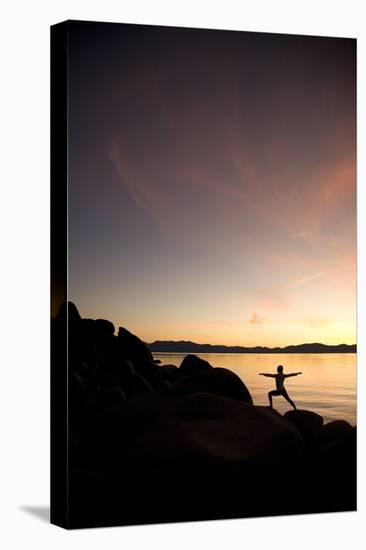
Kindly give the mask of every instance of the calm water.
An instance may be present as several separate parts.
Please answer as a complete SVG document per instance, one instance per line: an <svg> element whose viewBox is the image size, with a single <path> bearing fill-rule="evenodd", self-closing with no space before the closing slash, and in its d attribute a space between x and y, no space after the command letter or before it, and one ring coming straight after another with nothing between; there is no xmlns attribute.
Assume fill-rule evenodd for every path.
<svg viewBox="0 0 366 550"><path fill-rule="evenodd" d="M302 375L287 379L285 385L290 396L295 402L298 408L313 410L323 416L326 422L337 419L344 419L349 421L352 425L356 425L356 354L198 354L201 358L206 360L215 367L225 367L236 373L245 383L251 394L256 405L268 405L267 392L275 388L273 379L259 376L260 372L275 373L277 365L283 364L285 373L301 371ZM174 364L179 366L183 358L187 354L154 353L154 358L161 360L163 364ZM282 397L274 397L274 407L282 413L292 408Z"/></svg>

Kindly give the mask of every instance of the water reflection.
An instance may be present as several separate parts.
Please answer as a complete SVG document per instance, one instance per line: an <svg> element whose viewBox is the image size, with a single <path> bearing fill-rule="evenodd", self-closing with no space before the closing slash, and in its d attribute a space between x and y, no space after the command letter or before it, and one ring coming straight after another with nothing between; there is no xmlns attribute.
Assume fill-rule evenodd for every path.
<svg viewBox="0 0 366 550"><path fill-rule="evenodd" d="M259 372L275 372L277 365L284 364L284 372L303 371L302 376L286 379L286 388L298 408L310 409L322 415L326 422L335 419L344 419L349 421L352 425L356 425L356 354L199 354L199 356L208 361L215 367L224 367L233 371L244 381L251 393L256 405L268 405L268 391L274 389L273 379L259 377ZM155 358L166 364L170 363L179 366L185 354L154 354ZM292 407L281 397L274 397L274 406L279 412L283 413Z"/></svg>

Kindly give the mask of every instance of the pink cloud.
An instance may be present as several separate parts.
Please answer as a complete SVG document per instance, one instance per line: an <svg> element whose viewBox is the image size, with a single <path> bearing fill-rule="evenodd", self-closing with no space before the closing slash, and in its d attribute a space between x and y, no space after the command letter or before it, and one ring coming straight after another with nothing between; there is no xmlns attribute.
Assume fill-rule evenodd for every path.
<svg viewBox="0 0 366 550"><path fill-rule="evenodd" d="M326 267L318 259L324 257L330 266L351 247L355 222L355 209L352 217L352 202L355 195L355 163L352 144L343 144L346 122L340 122L335 136L324 136L325 141L339 143L336 155L332 161L320 159L306 166L300 164L298 174L289 157L289 144L275 136L266 136L260 159L253 148L252 137L240 124L240 100L233 86L230 110L214 109L215 103L198 100L190 105L190 117L182 118L171 106L162 75L151 70L152 87L147 106L143 104L138 72L128 92L121 87L121 101L135 102L139 109L156 110L159 123L152 140L144 140L138 159L129 153L129 136L122 133L115 137L108 153L121 183L139 207L144 209L167 237L193 247L226 249L232 245L244 258L249 254L253 261L269 259L272 254L288 255L288 262L275 265L276 272L296 277L297 273L320 272ZM290 252L286 238L299 243L299 253ZM333 234L332 227L337 228L337 220L343 224L341 233ZM301 260L302 245L308 247Z"/></svg>
<svg viewBox="0 0 366 550"><path fill-rule="evenodd" d="M262 324L263 324L265 320L265 317L261 316L254 312L255 313L252 313L251 317L248 322L251 324L257 324L255 325Z"/></svg>

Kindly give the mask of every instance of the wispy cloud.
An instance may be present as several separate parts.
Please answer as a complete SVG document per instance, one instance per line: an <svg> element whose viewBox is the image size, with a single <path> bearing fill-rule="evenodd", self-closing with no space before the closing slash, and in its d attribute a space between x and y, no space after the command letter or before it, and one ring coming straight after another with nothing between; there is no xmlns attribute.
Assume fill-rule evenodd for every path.
<svg viewBox="0 0 366 550"><path fill-rule="evenodd" d="M316 236L316 234L314 231L308 230L299 230L301 231L296 231L292 234L294 238L303 239L311 238Z"/></svg>
<svg viewBox="0 0 366 550"><path fill-rule="evenodd" d="M310 281L316 279L330 275L353 268L355 265L354 263L349 265L330 270L326 270L315 274L298 279L287 284L282 287L283 288L290 288L296 286L301 285Z"/></svg>

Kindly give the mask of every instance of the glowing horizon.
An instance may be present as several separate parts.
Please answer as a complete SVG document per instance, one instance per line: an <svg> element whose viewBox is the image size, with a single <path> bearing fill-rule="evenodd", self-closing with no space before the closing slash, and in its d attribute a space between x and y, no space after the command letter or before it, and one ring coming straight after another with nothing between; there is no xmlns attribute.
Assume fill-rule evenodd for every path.
<svg viewBox="0 0 366 550"><path fill-rule="evenodd" d="M253 311L249 319L243 321L223 320L216 320L181 322L174 325L167 323L157 329L156 323L152 322L151 327L137 321L132 321L128 325L123 318L115 315L103 316L114 322L117 334L119 326L123 326L140 337L143 341L151 343L157 340L192 341L199 344L223 345L232 346L236 345L248 347L262 346L267 347L285 347L289 345L296 345L315 342L330 345L346 344L351 345L357 343L355 322L348 322L336 321L329 317L313 317L305 315L301 326L306 325L300 334L298 325L293 318L281 320L273 316L266 317ZM98 318L99 315L90 313L91 318Z"/></svg>

